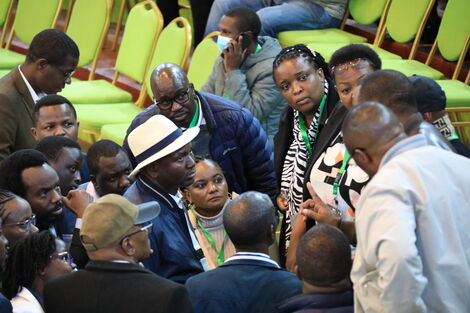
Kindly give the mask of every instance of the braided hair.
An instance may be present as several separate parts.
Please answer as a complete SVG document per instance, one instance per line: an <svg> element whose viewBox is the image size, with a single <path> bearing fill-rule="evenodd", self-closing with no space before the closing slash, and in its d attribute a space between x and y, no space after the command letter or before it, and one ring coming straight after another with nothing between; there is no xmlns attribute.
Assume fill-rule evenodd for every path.
<svg viewBox="0 0 470 313"><path fill-rule="evenodd" d="M273 62L273 77L275 71L284 61L299 58L304 58L315 70L322 69L325 77L331 79L329 68L327 63L321 54L312 50L303 44L298 44L293 46L287 47L281 50Z"/></svg>
<svg viewBox="0 0 470 313"><path fill-rule="evenodd" d="M6 261L2 287L5 296L10 300L20 292L20 287L24 287L31 288L34 280L37 275L46 268L50 261L50 257L56 250L56 244L54 236L48 231L44 231L37 233L33 233L15 242L9 250L9 254Z"/></svg>
<svg viewBox="0 0 470 313"><path fill-rule="evenodd" d="M16 198L18 196L13 193L12 192L5 189L0 189L0 228L5 219L6 219L5 212L6 211L5 206L8 202Z"/></svg>

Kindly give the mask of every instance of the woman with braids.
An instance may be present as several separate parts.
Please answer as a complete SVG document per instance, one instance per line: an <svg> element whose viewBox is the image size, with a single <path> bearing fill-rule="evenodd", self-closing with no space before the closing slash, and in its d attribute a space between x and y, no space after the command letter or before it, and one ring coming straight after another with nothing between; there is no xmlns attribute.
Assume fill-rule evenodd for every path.
<svg viewBox="0 0 470 313"><path fill-rule="evenodd" d="M17 241L9 250L9 254L6 261L5 272L2 285L5 296L10 299L12 304L14 313L44 313L42 305L43 289L46 282L54 277L71 272L72 268L66 260L67 253L57 251L56 246L56 238L48 231L43 231L38 233L34 233Z"/></svg>
<svg viewBox="0 0 470 313"><path fill-rule="evenodd" d="M0 189L0 217L2 221L2 231L7 240L9 245L11 245L18 240L27 236L30 234L39 231L35 224L36 219L28 202L22 198L7 190Z"/></svg>
<svg viewBox="0 0 470 313"><path fill-rule="evenodd" d="M188 214L196 235L209 266L212 269L223 263L225 259L236 253L235 248L226 233L223 224L223 208L226 203L231 197L228 192L228 186L223 173L221 169L217 163L211 159L200 157L196 157L195 173L194 182L181 190L187 202Z"/></svg>
<svg viewBox="0 0 470 313"><path fill-rule="evenodd" d="M286 204L285 209L285 217L282 224L280 243L280 260L283 265L289 244L292 228L303 199L304 177L305 170L313 150L317 143L317 139L325 123L338 101L338 96L331 81L327 64L321 55L312 51L304 45L300 44L282 50L275 59L273 65L273 76L276 84L289 105L283 113L281 117L279 130L274 140L274 161L280 195L277 199L284 198Z"/></svg>
<svg viewBox="0 0 470 313"><path fill-rule="evenodd" d="M314 219L299 219L292 232L291 243L292 251L288 252L286 266L289 270L293 270L295 265L295 250L302 235L316 223L326 223L339 228L347 235L351 243L355 245L354 216L354 205L357 201L362 190L369 179L368 175L355 164L344 146L341 131L341 126L346 115L353 106L353 99L357 94L361 80L367 75L381 68L381 61L377 53L367 46L359 44L352 44L341 48L332 55L329 65L331 74L335 82L335 86L341 102L332 113L323 129L313 150L312 157L307 165L304 180L304 202L300 208L312 209L308 212L316 214Z"/></svg>

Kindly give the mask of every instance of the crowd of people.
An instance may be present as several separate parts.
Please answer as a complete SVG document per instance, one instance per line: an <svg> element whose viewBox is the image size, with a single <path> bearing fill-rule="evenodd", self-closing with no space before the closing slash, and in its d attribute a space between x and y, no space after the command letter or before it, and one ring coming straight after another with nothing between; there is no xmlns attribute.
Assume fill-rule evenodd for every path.
<svg viewBox="0 0 470 313"><path fill-rule="evenodd" d="M220 30L217 42L221 52L206 83L197 91L182 68L172 63L158 64L149 79L155 102L136 116L130 124L122 146L110 140L99 140L84 151L78 141L79 119L73 103L58 94L70 82L80 55L75 41L59 30L47 29L34 36L24 62L0 80L0 259L1 277L0 312L56 313L101 312L339 312L468 312L470 308L470 175L470 149L460 140L445 110L447 97L435 81L421 76L407 77L397 71L383 70L380 56L366 45L350 44L336 51L328 63L321 55L302 44L282 48L274 37L277 32L291 28L291 17L307 28L337 27L348 1L242 1L214 0L205 31ZM313 26L301 19L306 14L317 24Z"/></svg>

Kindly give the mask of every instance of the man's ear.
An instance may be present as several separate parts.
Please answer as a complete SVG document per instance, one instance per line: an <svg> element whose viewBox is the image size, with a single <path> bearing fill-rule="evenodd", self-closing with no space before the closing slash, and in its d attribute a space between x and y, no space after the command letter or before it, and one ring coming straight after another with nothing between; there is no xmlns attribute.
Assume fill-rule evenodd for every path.
<svg viewBox="0 0 470 313"><path fill-rule="evenodd" d="M431 112L424 112L423 114L422 112L423 119L427 122L432 123L433 121L433 117Z"/></svg>
<svg viewBox="0 0 470 313"><path fill-rule="evenodd" d="M80 124L80 123L77 119L76 123L77 125L77 130L79 128Z"/></svg>
<svg viewBox="0 0 470 313"><path fill-rule="evenodd" d="M355 162L359 162L362 164L371 162L372 160L369 154L365 151L361 149L358 149L355 151L354 158L357 161Z"/></svg>
<svg viewBox="0 0 470 313"><path fill-rule="evenodd" d="M46 59L42 58L35 60L35 62L36 66L39 71L41 71L45 69L49 63Z"/></svg>
<svg viewBox="0 0 470 313"><path fill-rule="evenodd" d="M158 162L154 162L150 164L141 169L141 171L151 178L155 180L158 180L159 174L159 167Z"/></svg>
<svg viewBox="0 0 470 313"><path fill-rule="evenodd" d="M35 127L31 127L33 128L30 128L30 130L33 136L37 141L39 140L37 136L37 131Z"/></svg>
<svg viewBox="0 0 470 313"><path fill-rule="evenodd" d="M132 243L132 241L130 237L127 237L122 240L121 245L122 250L129 256L131 256L135 255L135 249Z"/></svg>

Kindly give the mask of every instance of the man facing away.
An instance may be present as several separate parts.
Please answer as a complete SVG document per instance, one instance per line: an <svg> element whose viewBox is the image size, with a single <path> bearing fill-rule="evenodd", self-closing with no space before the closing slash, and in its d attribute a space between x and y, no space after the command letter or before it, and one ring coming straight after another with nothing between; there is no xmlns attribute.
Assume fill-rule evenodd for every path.
<svg viewBox="0 0 470 313"><path fill-rule="evenodd" d="M27 53L25 62L20 65L0 80L0 135L0 161L17 150L34 147L35 141L30 129L34 126L32 116L34 106L36 101L47 94L55 94L61 91L65 85L71 83L71 77L78 63L79 53L78 47L73 40L61 31L53 29L46 29L35 36L32 41Z"/></svg>
<svg viewBox="0 0 470 313"><path fill-rule="evenodd" d="M195 235L185 208L183 204L182 197L178 190L182 187L193 183L195 174L195 163L191 150L191 142L199 132L199 127L192 127L184 132L171 121L162 115L157 115L152 117L131 132L128 139L130 148L135 156L138 164L130 176L136 176L136 180L127 190L124 196L134 204L156 201L160 204L161 210L160 216L153 220L153 228L150 234L150 241L153 252L148 259L143 262L146 267L161 276L183 284L188 278L207 269L207 263Z"/></svg>
<svg viewBox="0 0 470 313"><path fill-rule="evenodd" d="M139 262L149 256L152 251L149 244L148 233L152 226L151 221L158 215L159 207L155 201L137 207L121 196L113 194L109 194L89 205L85 210L80 236L83 243L91 260L84 270L62 276L48 282L45 287L44 298L46 311L52 313L111 312L115 313L124 312L192 312L192 308L186 292L182 286L160 277L140 266Z"/></svg>
<svg viewBox="0 0 470 313"><path fill-rule="evenodd" d="M276 312L275 305L284 300L301 292L301 284L294 274L280 268L278 264L268 256L268 247L274 242L276 225L275 210L269 196L257 192L246 192L237 197L228 204L224 212L224 226L227 234L235 246L237 253L215 269L192 277L185 283L196 312L201 313L246 312Z"/></svg>
<svg viewBox="0 0 470 313"><path fill-rule="evenodd" d="M162 115L166 117L183 130L198 126L200 130L199 134L192 142L193 151L195 155L208 156L219 164L223 171L230 189L240 194L245 191L254 190L268 194L273 200L276 192L272 150L265 133L257 120L249 111L232 101L212 94L195 91L193 85L188 81L186 73L177 65L169 63L165 63L156 67L151 76L151 86L156 104L152 105L135 117L128 130L128 137L130 132L154 115ZM124 142L124 147L128 153L131 161L135 167L134 153L129 148L127 137Z"/></svg>
<svg viewBox="0 0 470 313"><path fill-rule="evenodd" d="M212 73L202 87L201 91L215 94L232 100L239 103L253 114L259 121L266 133L271 144L275 135L278 131L280 114L287 104L278 89L274 82L272 72L272 64L276 56L282 50L277 40L268 36L258 36L261 29L261 23L256 13L248 8L234 8L225 13L220 22L219 28L220 34L217 42L222 54L216 59Z"/></svg>
<svg viewBox="0 0 470 313"><path fill-rule="evenodd" d="M356 221L357 247L351 275L355 294L355 312L411 312L452 313L467 312L470 307L470 232L467 224L470 219L470 176L470 160L464 157L429 144L421 133L407 138L398 118L383 105L374 102L362 104L352 109L346 118L343 127L345 145L357 164L372 178L361 194L356 211Z"/></svg>

